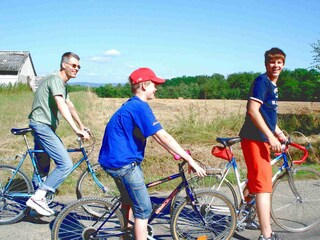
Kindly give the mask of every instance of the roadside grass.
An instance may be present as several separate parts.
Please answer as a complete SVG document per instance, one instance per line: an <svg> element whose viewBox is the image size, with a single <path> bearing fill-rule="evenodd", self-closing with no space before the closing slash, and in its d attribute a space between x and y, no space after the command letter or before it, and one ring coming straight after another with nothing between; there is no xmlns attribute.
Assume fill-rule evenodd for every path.
<svg viewBox="0 0 320 240"><path fill-rule="evenodd" d="M163 99L150 101L151 106L162 125L186 150L190 150L193 157L207 166L218 167L226 162L211 155L211 149L216 143L216 137L230 137L237 136L244 119L244 107L235 101L221 100L170 100ZM15 91L11 89L4 90L0 88L0 112L0 148L1 152L0 159L0 164L16 165L17 161L12 159L16 154L24 152L26 148L22 136L13 136L9 130L13 127L28 127L28 121L27 117L31 108L33 97L32 91L24 89ZM91 130L95 134L96 140L95 149L90 157L93 164L97 161L105 126L112 115L127 99L98 98L95 94L88 90L87 92L71 92L71 98L77 109L82 120ZM174 173L178 171L177 162L150 137L147 145L145 159L142 165L145 174L146 182L156 180ZM319 162L319 152L320 138L318 134L319 128L319 119L316 112L311 112L305 117L293 115L281 117L279 123L283 129L304 131L301 126L308 125L307 139L312 143L313 151L307 163L320 171ZM57 132L63 141L66 147L77 147L76 136L66 122L62 120ZM60 195L74 193L77 180L81 172L85 170L85 163L63 183L59 189ZM245 176L245 166L239 143L232 147L237 157L237 164ZM27 158L23 169L31 177L32 172L31 161ZM153 190L171 189L178 182L172 181L173 183L164 184ZM71 154L75 162L80 157L76 154ZM296 116L295 121L287 121L291 116ZM33 146L32 136L28 136L31 146ZM297 140L305 142L301 137L295 136ZM232 103L237 103L231 110ZM307 124L303 123L308 120Z"/></svg>

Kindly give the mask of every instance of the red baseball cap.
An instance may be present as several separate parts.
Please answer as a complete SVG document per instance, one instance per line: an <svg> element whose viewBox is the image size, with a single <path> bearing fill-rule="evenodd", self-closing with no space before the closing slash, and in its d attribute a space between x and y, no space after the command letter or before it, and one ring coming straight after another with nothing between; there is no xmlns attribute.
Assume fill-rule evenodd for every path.
<svg viewBox="0 0 320 240"><path fill-rule="evenodd" d="M137 84L142 82L151 81L156 84L161 84L165 82L165 79L159 78L158 78L152 70L148 68L139 68L131 73L129 77L130 82L132 85Z"/></svg>

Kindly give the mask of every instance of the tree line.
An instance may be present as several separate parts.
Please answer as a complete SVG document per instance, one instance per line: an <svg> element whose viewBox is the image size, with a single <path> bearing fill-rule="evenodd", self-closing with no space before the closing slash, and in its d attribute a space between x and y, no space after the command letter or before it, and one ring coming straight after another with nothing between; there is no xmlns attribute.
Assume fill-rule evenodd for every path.
<svg viewBox="0 0 320 240"><path fill-rule="evenodd" d="M247 99L247 95L252 82L260 73L248 72L230 74L226 77L220 74L216 73L210 76L206 75L194 76L185 76L173 78L158 86L157 98L169 98L173 99L177 98L194 99ZM281 74L277 83L279 90L279 100L286 101L319 101L320 95L320 72L315 69L300 69L290 70L284 69ZM108 84L92 89L100 97L109 97L126 98L132 96L131 89L129 83L116 85ZM79 86L71 86L71 91L75 91L79 90Z"/></svg>

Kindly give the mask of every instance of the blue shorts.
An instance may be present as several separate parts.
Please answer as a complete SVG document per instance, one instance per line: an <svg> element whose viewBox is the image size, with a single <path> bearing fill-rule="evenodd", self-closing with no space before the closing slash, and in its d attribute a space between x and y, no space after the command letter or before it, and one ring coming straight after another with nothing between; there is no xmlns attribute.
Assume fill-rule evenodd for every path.
<svg viewBox="0 0 320 240"><path fill-rule="evenodd" d="M150 217L152 210L152 206L148 191L144 181L144 177L141 166L135 162L124 166L118 169L111 169L107 168L102 165L101 166L107 173L113 177L121 194L121 200L124 204L128 204L132 205L134 217L140 219L147 219Z"/></svg>

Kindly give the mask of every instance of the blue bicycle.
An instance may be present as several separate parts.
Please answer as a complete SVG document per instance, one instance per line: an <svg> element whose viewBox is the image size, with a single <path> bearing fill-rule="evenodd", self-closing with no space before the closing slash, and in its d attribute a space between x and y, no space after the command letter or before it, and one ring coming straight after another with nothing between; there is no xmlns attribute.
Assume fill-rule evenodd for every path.
<svg viewBox="0 0 320 240"><path fill-rule="evenodd" d="M22 155L16 155L19 161L17 166L5 165L0 165L0 225L5 224L12 224L22 219L27 214L29 209L26 206L26 202L30 196L34 194L35 190L30 177L21 169L28 155L30 157L33 168L38 181L43 182L37 166L38 165L35 153L45 152L42 150L35 150L29 146L27 135L32 132L32 128L14 128L10 131L15 135L22 136L26 145L27 149ZM109 190L117 188L106 184L113 184L113 179L103 171L98 163L91 165L89 158L90 153L93 151L95 139L92 133L90 133L92 138L91 145L86 148L80 137L77 140L80 147L76 148L66 149L70 153L81 153L81 158L74 165L70 174L79 167L81 163L86 162L86 168L78 180L76 188L77 199L84 197L93 196L110 197L119 194ZM55 195L48 193L47 196L47 202L50 203ZM93 214L97 214L89 208L85 209Z"/></svg>

